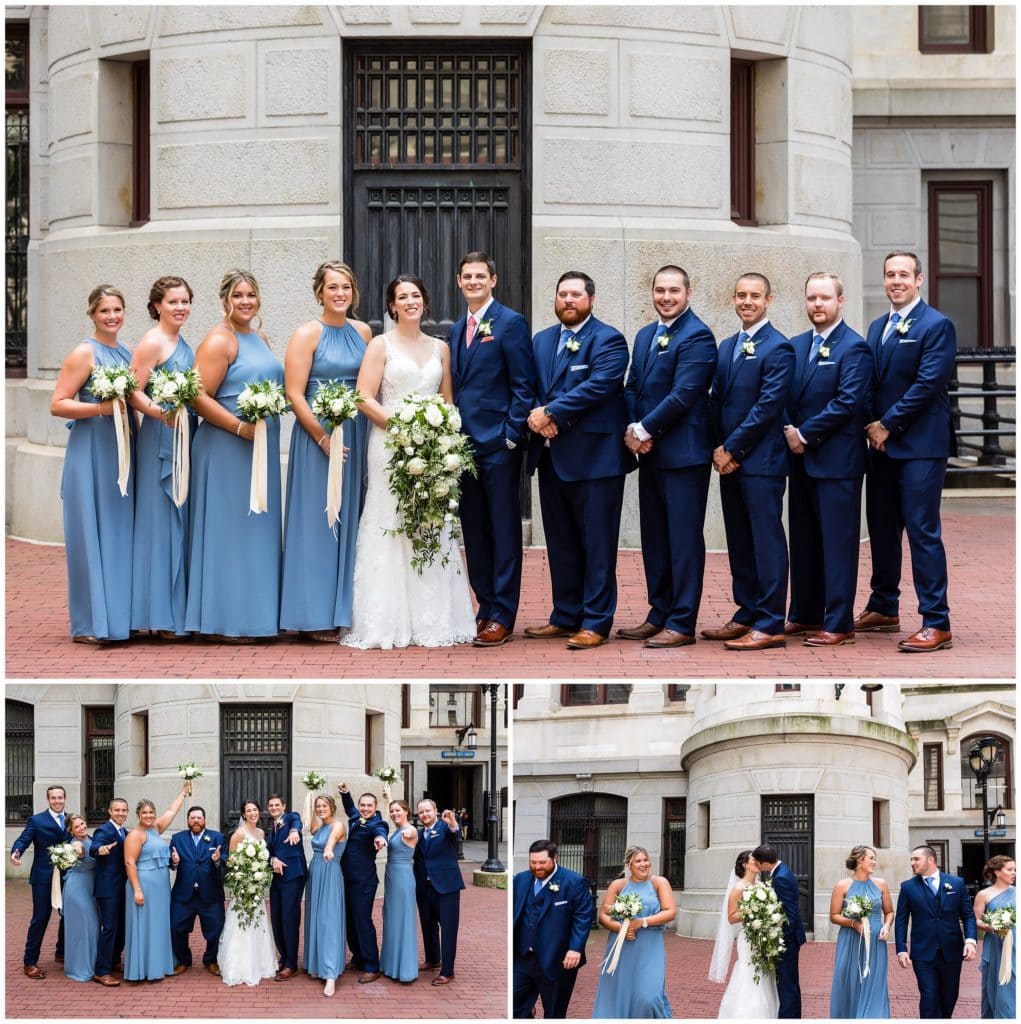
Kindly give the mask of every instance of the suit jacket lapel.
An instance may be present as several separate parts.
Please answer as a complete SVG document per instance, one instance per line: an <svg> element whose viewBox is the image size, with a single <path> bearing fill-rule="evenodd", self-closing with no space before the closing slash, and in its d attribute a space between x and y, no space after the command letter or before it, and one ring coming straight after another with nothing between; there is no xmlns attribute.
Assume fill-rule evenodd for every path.
<svg viewBox="0 0 1021 1024"><path fill-rule="evenodd" d="M567 372L572 360L576 357L580 358L582 349L585 345L592 328L592 322L591 317L584 327L573 338L580 346L577 352L565 351L562 358L555 353L559 343L560 332L556 335L553 347L553 368L551 376L551 388L556 386Z"/></svg>

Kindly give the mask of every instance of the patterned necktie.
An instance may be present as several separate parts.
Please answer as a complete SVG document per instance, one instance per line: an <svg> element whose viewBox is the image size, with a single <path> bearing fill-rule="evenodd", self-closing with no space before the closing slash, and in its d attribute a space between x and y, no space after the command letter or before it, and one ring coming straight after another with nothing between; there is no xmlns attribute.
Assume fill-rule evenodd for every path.
<svg viewBox="0 0 1021 1024"><path fill-rule="evenodd" d="M882 345L885 345L896 329L897 325L900 321L902 319L900 313L894 312L891 316L888 324L882 339Z"/></svg>
<svg viewBox="0 0 1021 1024"><path fill-rule="evenodd" d="M477 328L477 323L473 315L469 315L467 319L466 336L466 348L470 348Z"/></svg>
<svg viewBox="0 0 1021 1024"><path fill-rule="evenodd" d="M815 361L823 344L823 339L821 335L815 334L813 337L813 341L809 359L809 363Z"/></svg>
<svg viewBox="0 0 1021 1024"><path fill-rule="evenodd" d="M749 339L750 335L746 331L741 331L738 336L737 342L734 349L732 360L735 364L738 359L744 352L743 347L744 343Z"/></svg>

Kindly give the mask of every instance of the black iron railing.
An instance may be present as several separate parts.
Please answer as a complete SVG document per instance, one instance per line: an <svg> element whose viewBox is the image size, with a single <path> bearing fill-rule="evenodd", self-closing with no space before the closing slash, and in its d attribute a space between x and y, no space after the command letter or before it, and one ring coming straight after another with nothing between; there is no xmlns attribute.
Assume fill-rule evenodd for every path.
<svg viewBox="0 0 1021 1024"><path fill-rule="evenodd" d="M1015 348L976 349L959 349L954 375L949 383L952 421L957 442L958 459L951 459L947 475L962 477L979 474L1015 476L1015 451L1016 421L1012 411L1017 392L1013 380L1016 357ZM962 379L963 367L981 367L981 380ZM1009 416L1006 408L1009 402Z"/></svg>

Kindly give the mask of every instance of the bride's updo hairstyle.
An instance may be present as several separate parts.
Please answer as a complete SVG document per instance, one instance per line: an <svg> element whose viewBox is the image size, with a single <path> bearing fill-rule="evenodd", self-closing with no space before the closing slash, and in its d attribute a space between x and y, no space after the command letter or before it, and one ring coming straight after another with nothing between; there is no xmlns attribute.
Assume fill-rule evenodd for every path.
<svg viewBox="0 0 1021 1024"><path fill-rule="evenodd" d="M735 862L734 875L739 878L744 878L746 868L752 852L751 850L744 850L737 857Z"/></svg>
<svg viewBox="0 0 1021 1024"><path fill-rule="evenodd" d="M647 849L640 846L634 845L627 848L624 855L623 866L624 870L621 876L625 877L630 874L630 870L631 864L635 857L643 853L648 859L649 855Z"/></svg>
<svg viewBox="0 0 1021 1024"><path fill-rule="evenodd" d="M414 285L421 293L423 305L422 321L426 319L430 311L430 301L424 282L416 275L409 273L402 273L389 283L386 290L386 307L391 318L397 323L398 317L394 304L397 289L400 284L406 283Z"/></svg>
<svg viewBox="0 0 1021 1024"><path fill-rule="evenodd" d="M872 847L864 845L856 845L850 852L845 862L846 869L853 871L857 869L860 862L869 851L876 853Z"/></svg>

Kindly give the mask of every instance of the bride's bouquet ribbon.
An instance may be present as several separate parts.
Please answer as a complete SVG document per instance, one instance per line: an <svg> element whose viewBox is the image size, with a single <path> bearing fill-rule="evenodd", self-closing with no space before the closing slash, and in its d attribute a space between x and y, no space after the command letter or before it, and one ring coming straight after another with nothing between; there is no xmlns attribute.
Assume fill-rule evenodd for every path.
<svg viewBox="0 0 1021 1024"><path fill-rule="evenodd" d="M60 871L55 866L52 873L51 890L51 907L58 911L62 911L62 894L60 880Z"/></svg>
<svg viewBox="0 0 1021 1024"><path fill-rule="evenodd" d="M182 507L188 497L190 473L190 427L188 410L182 406L175 413L173 430L172 483L172 496L174 503L178 508Z"/></svg>
<svg viewBox="0 0 1021 1024"><path fill-rule="evenodd" d="M344 460L343 426L338 424L332 431L330 438L330 453L328 463L327 488L327 500L326 511L328 526L332 529L338 521L342 503Z"/></svg>
<svg viewBox="0 0 1021 1024"><path fill-rule="evenodd" d="M122 498L127 496L127 487L130 470L130 425L127 408L127 399L137 387L130 365L118 363L92 367L87 391L101 402L108 400L112 402L118 469L117 482Z"/></svg>
<svg viewBox="0 0 1021 1024"><path fill-rule="evenodd" d="M861 966L861 959L859 959L859 973L860 981L864 982L870 972L870 942L871 932L870 919L866 916L861 919L862 928L860 934L860 940L864 948L864 967Z"/></svg>
<svg viewBox="0 0 1021 1024"><path fill-rule="evenodd" d="M626 937L628 926L628 921L621 921L621 928L617 933L615 938L601 967L601 973L605 973L610 975L614 974L617 968Z"/></svg>
<svg viewBox="0 0 1021 1024"><path fill-rule="evenodd" d="M640 897L636 892L619 893L609 910L609 915L621 921L621 926L603 962L600 973L614 974L618 966L628 930L632 920L643 912L643 905Z"/></svg>
<svg viewBox="0 0 1021 1024"><path fill-rule="evenodd" d="M1007 985L1011 980L1013 973L1013 967L1012 960L1014 933L1012 929L1008 929L1003 937L1001 945L1001 952L998 976L998 983L1001 985Z"/></svg>
<svg viewBox="0 0 1021 1024"><path fill-rule="evenodd" d="M330 449L327 480L326 511L328 525L331 529L336 526L341 508L344 464L343 423L348 420L353 420L358 414L358 406L365 401L360 393L343 381L325 380L316 382L316 390L311 399L311 408L313 413L330 433Z"/></svg>
<svg viewBox="0 0 1021 1024"><path fill-rule="evenodd" d="M255 425L255 430L252 451L252 460L250 486L249 510L257 514L266 512L268 508L268 457L267 424L265 419L260 419Z"/></svg>
<svg viewBox="0 0 1021 1024"><path fill-rule="evenodd" d="M282 415L290 407L280 383L272 378L247 384L237 398L237 414L255 425L252 453L249 507L250 511L259 514L268 511L268 435L267 418Z"/></svg>
<svg viewBox="0 0 1021 1024"><path fill-rule="evenodd" d="M127 487L130 470L131 455L130 450L130 427L126 402L123 398L118 397L113 400L114 423L117 452L118 475L117 481L121 496L127 496Z"/></svg>

